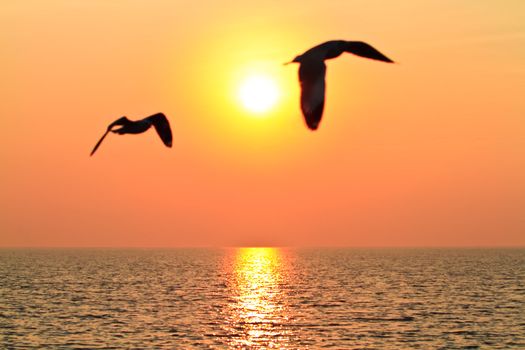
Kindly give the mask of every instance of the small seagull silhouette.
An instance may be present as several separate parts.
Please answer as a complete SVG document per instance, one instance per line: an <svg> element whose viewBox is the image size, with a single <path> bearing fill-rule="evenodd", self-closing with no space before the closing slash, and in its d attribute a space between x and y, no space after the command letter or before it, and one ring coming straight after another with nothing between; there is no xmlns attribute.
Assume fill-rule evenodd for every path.
<svg viewBox="0 0 525 350"><path fill-rule="evenodd" d="M363 57L390 63L394 62L368 44L360 41L354 41L334 40L323 43L308 50L287 63L300 63L299 72L299 77L301 88L301 108L307 125L309 129L313 130L317 129L321 120L324 106L325 96L325 77L326 69L325 60L335 58L339 56L344 52L348 52Z"/></svg>
<svg viewBox="0 0 525 350"><path fill-rule="evenodd" d="M170 125L168 120L163 113L157 113L141 120L133 121L124 116L111 123L104 134L97 143L91 152L90 157L94 154L104 139L110 131L119 135L126 134L137 134L145 132L153 125L163 142L167 147L172 147L172 134ZM113 126L121 126L121 128L113 130Z"/></svg>

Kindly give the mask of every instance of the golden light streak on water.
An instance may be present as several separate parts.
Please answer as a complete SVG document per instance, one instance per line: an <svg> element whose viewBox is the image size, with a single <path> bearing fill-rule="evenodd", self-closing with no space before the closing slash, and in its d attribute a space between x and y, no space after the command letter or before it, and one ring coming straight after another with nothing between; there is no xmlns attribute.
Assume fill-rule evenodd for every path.
<svg viewBox="0 0 525 350"><path fill-rule="evenodd" d="M235 301L232 305L229 325L236 330L237 337L232 339L230 345L236 347L257 347L262 346L270 348L285 347L289 342L289 332L284 334L281 329L284 323L288 321L288 317L283 290L281 288L283 265L284 261L278 248L241 248L236 251L234 263L234 284L231 290Z"/></svg>

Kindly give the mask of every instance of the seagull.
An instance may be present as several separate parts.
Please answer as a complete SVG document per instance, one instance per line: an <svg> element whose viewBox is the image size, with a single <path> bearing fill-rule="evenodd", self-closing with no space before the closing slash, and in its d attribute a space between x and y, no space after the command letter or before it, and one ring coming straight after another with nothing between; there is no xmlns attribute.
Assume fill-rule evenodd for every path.
<svg viewBox="0 0 525 350"><path fill-rule="evenodd" d="M346 52L359 56L384 62L393 63L393 61L365 42L357 41L331 40L318 45L295 57L292 61L284 64L295 63L299 63L299 77L301 88L301 108L307 125L309 129L313 130L317 129L321 120L324 106L325 94L325 77L326 69L325 60L335 58Z"/></svg>
<svg viewBox="0 0 525 350"><path fill-rule="evenodd" d="M97 143L90 154L92 156L110 131L119 135L128 134L137 134L145 132L153 125L163 142L167 147L172 147L172 134L169 122L165 115L162 113L157 113L155 114L140 120L133 121L124 116L111 123L104 134ZM117 129L112 129L116 126L122 126Z"/></svg>

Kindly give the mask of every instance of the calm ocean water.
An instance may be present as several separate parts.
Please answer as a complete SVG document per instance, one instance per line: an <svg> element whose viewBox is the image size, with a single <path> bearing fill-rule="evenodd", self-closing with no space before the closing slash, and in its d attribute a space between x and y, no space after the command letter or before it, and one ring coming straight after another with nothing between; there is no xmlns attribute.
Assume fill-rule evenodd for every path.
<svg viewBox="0 0 525 350"><path fill-rule="evenodd" d="M250 249L97 250L9 250L0 250L0 348L101 349L224 349L235 348L258 349L270 348L289 349L496 349L525 348L525 249L286 249L254 248Z"/></svg>

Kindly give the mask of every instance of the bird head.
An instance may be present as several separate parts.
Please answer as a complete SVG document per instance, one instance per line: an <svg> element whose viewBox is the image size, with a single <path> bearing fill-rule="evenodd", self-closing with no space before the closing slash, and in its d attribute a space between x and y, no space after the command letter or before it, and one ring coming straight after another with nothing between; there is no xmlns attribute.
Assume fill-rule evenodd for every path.
<svg viewBox="0 0 525 350"><path fill-rule="evenodd" d="M122 116L122 117L116 120L107 127L107 131L111 131L114 126L119 126L124 125L129 121L126 116Z"/></svg>

